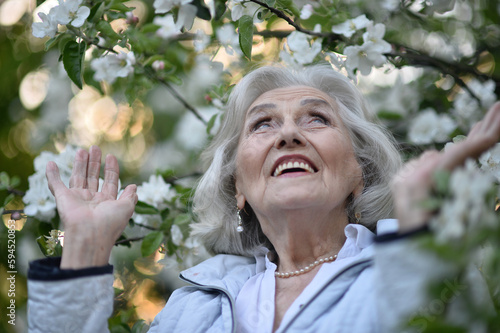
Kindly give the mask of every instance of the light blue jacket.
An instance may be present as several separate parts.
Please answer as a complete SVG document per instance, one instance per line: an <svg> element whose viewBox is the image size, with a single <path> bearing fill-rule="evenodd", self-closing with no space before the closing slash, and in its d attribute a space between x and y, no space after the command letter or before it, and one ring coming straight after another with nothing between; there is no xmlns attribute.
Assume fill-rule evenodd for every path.
<svg viewBox="0 0 500 333"><path fill-rule="evenodd" d="M421 251L412 237L396 238L392 240L374 244L364 249L352 263L327 281L286 327L281 327L278 332L306 332L387 333L405 331L398 325L402 318L432 314L433 304L441 300L428 300L425 291L430 280L445 279L453 269L428 254ZM172 294L163 310L157 315L150 328L150 333L179 332L237 332L234 307L235 299L245 282L257 272L256 259L231 255L218 255L181 273L181 278L190 284L177 290ZM108 332L107 319L111 314L113 302L112 273L57 281L29 280L29 322L30 332L86 332L91 333ZM446 301L460 297L464 287L451 280L446 291ZM476 293L478 300L483 301L488 298L488 292L476 269L473 278L478 281ZM418 323L414 331L421 331L427 323Z"/></svg>

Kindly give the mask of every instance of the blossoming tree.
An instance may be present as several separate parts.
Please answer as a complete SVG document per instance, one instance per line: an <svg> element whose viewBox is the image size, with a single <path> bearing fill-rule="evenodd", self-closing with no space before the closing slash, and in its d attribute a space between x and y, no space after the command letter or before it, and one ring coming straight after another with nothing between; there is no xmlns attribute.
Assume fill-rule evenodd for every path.
<svg viewBox="0 0 500 333"><path fill-rule="evenodd" d="M191 211L190 191L202 168L196 162L201 148L216 130L230 86L249 69L263 63L278 62L297 68L324 61L354 80L368 97L375 117L391 129L401 144L403 157L408 158L427 148L445 149L445 142L461 140L497 99L500 88L500 7L495 1L389 0L372 1L226 0L48 0L38 2L36 8L27 5L17 21L7 26L11 33L19 28L31 58L44 59L24 66L18 92L22 110L34 110L28 123L9 114L11 125L29 138L13 142L34 157L34 171L24 187L12 169L0 175L0 188L4 194L3 215L19 221L20 234L35 236L44 255L59 255L64 244L54 200L48 189L44 174L46 162L53 159L59 166L63 181L68 183L76 147L96 144L117 155L124 169L122 183L138 182L139 203L127 229L118 242L114 256L119 272L116 277L117 305L110 326L113 331L138 332L145 328L141 319L149 321L165 297L151 297L158 302L140 301L146 291L155 293L172 287L156 281L163 265L173 271L192 265L208 256L201 245L189 235L189 225L195 221ZM500 274L498 203L498 183L500 179L500 150L499 145L452 175L437 174L435 196L425 204L437 212L429 225L436 231L427 246L465 270L465 261L481 259L483 271L492 276ZM491 293L498 311L500 307L499 283L492 280ZM427 319L429 329L446 326L439 314ZM481 317L486 328L499 323L499 317ZM14 7L12 0L0 6L0 13ZM12 142L0 147L7 160ZM457 259L451 253L461 253L461 259ZM13 46L14 38L6 37Z"/></svg>

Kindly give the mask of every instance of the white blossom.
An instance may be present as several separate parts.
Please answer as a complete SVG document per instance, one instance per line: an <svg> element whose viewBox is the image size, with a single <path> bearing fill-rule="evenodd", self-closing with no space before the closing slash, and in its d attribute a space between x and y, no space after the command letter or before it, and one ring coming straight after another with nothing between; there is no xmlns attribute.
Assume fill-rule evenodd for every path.
<svg viewBox="0 0 500 333"><path fill-rule="evenodd" d="M392 49L391 45L383 39L385 32L385 24L379 23L374 25L370 20L366 27L366 31L363 35L363 39L365 43L368 42L373 42L373 47L378 49L380 53L384 54L390 52Z"/></svg>
<svg viewBox="0 0 500 333"><path fill-rule="evenodd" d="M158 13L163 14L169 12L172 8L176 7L180 7L184 5L189 4L193 1L191 0L155 0L153 4L153 6L155 9L155 13Z"/></svg>
<svg viewBox="0 0 500 333"><path fill-rule="evenodd" d="M154 0L153 6L155 9L155 13L159 14L163 14L169 12L174 8L179 8L178 16L177 17L177 21L175 24L176 29L179 30L185 27L188 31L192 27L197 11L197 7L191 4L193 0ZM167 37L162 38L168 38L172 36L170 35ZM153 23L158 24L157 21Z"/></svg>
<svg viewBox="0 0 500 333"><path fill-rule="evenodd" d="M383 0L381 4L381 7L385 9L390 11L394 11L398 8L400 4L400 0Z"/></svg>
<svg viewBox="0 0 500 333"><path fill-rule="evenodd" d="M484 113L482 112L494 104L497 98L495 91L496 84L491 79L483 83L475 79L474 79L467 83L469 88L480 101L481 105L478 102L476 98L472 97L468 91L462 90L456 97L454 101L454 107L453 112L457 117L464 128L468 130L470 126L480 120Z"/></svg>
<svg viewBox="0 0 500 333"><path fill-rule="evenodd" d="M154 18L153 23L161 27L156 31L157 35L164 39L168 39L176 36L181 33L180 29L177 27L174 21L173 15L169 14L168 15L162 16L158 16Z"/></svg>
<svg viewBox="0 0 500 333"><path fill-rule="evenodd" d="M182 232L179 226L175 224L173 224L171 228L171 237L172 241L175 245L180 246L184 240Z"/></svg>
<svg viewBox="0 0 500 333"><path fill-rule="evenodd" d="M444 114L438 115L435 110L431 108L426 109L421 111L411 124L408 132L408 136L411 142L418 144L429 144L433 142L444 142L449 139L449 135L456 128L456 124L449 116Z"/></svg>
<svg viewBox="0 0 500 333"><path fill-rule="evenodd" d="M137 189L138 200L146 203L155 207L160 210L161 210L167 207L167 203L173 199L176 194L175 190L171 188L170 184L165 183L164 178L160 175L151 175L148 181L141 184Z"/></svg>
<svg viewBox="0 0 500 333"><path fill-rule="evenodd" d="M193 45L196 52L202 52L209 45L210 41L210 36L205 33L201 30L197 30L193 41Z"/></svg>
<svg viewBox="0 0 500 333"><path fill-rule="evenodd" d="M38 38L43 38L47 36L53 39L58 30L58 24L54 17L53 12L55 11L55 7L50 10L48 15L42 12L38 13L38 15L42 22L34 22L32 25L32 35Z"/></svg>
<svg viewBox="0 0 500 333"><path fill-rule="evenodd" d="M481 169L488 173L496 178L500 184L500 143L497 143L495 146L480 156L479 160L481 167Z"/></svg>
<svg viewBox="0 0 500 333"><path fill-rule="evenodd" d="M311 16L313 12L313 8L311 4L305 4L301 10L300 14L300 18L304 20L306 20L311 17Z"/></svg>
<svg viewBox="0 0 500 333"><path fill-rule="evenodd" d="M231 17L232 21L238 21L242 16L246 15L251 16L254 20L254 22L261 22L258 18L257 12L263 8L259 5L250 1L242 0L229 0L228 4L231 10Z"/></svg>
<svg viewBox="0 0 500 333"><path fill-rule="evenodd" d="M94 80L99 81L106 81L111 84L119 77L126 77L134 72L135 57L133 52L121 52L118 54L108 54L104 57L93 59L90 64L92 69L95 71L94 76Z"/></svg>
<svg viewBox="0 0 500 333"><path fill-rule="evenodd" d="M309 35L297 31L293 31L287 38L287 45L291 52L292 56L298 63L302 65L312 63L314 59L322 49L321 39L316 39L311 45L310 41L311 39Z"/></svg>
<svg viewBox="0 0 500 333"><path fill-rule="evenodd" d="M479 172L472 160L468 160L464 168L457 169L451 174L449 187L451 191L452 197L446 200L442 206L439 215L431 220L430 226L435 230L437 242L453 241L463 237L469 232L477 229L478 226L493 226L496 222L496 218L494 210L490 207L486 207L485 200L487 194L493 187L491 175Z"/></svg>
<svg viewBox="0 0 500 333"><path fill-rule="evenodd" d="M241 54L241 51L239 47L239 39L238 35L235 31L234 25L230 24L226 24L216 29L216 34L217 38L221 44L225 49L227 54L232 55L236 52L237 54Z"/></svg>
<svg viewBox="0 0 500 333"><path fill-rule="evenodd" d="M376 44L370 41L364 43L360 46L357 45L353 46L349 46L344 49L344 53L347 57L345 65L347 69L351 76L353 76L354 70L357 69L364 75L369 75L373 66L379 66L383 65L386 61L386 57L382 53L380 49L380 45Z"/></svg>
<svg viewBox="0 0 500 333"><path fill-rule="evenodd" d="M187 4L180 7L177 19L176 26L179 30L183 28L183 27L188 30L192 28L197 11L197 7L193 5L189 4Z"/></svg>
<svg viewBox="0 0 500 333"><path fill-rule="evenodd" d="M349 19L346 21L340 24L336 25L332 27L332 32L336 33L337 34L341 34L349 38L358 30L365 28L370 21L370 20L367 19L366 15L363 14L353 19Z"/></svg>
<svg viewBox="0 0 500 333"><path fill-rule="evenodd" d="M90 14L90 9L85 6L80 6L83 0L70 0L62 1L64 0L59 0L60 5L55 8L55 19L58 23L63 25L70 24L75 27L81 27L87 18Z"/></svg>
<svg viewBox="0 0 500 333"><path fill-rule="evenodd" d="M24 209L25 214L36 218L42 221L48 222L56 215L56 206L55 199L49 189L47 181L44 173L38 172L28 177L29 187L24 196L23 201L26 205Z"/></svg>

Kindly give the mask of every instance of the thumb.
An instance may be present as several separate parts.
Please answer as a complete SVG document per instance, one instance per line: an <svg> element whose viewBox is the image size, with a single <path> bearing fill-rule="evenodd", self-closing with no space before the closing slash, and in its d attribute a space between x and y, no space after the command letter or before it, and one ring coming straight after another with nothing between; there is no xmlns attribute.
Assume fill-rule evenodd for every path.
<svg viewBox="0 0 500 333"><path fill-rule="evenodd" d="M137 191L137 185L133 184L129 185L128 185L118 199L118 201L127 206L130 210L130 214L131 216L133 212L138 200Z"/></svg>
<svg viewBox="0 0 500 333"><path fill-rule="evenodd" d="M52 161L49 161L46 166L46 177L48 181L48 185L51 192L54 196L55 197L57 197L58 193L60 193L66 189L66 187L62 181L60 177L59 171L58 167L56 163Z"/></svg>

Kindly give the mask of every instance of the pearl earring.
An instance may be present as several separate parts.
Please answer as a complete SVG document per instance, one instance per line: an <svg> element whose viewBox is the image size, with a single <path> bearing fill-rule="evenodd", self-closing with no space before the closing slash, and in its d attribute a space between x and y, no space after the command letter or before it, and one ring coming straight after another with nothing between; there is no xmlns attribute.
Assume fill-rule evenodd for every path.
<svg viewBox="0 0 500 333"><path fill-rule="evenodd" d="M242 223L241 214L240 216L240 211L237 207L237 214L238 224L236 230L239 233L243 232L244 230Z"/></svg>
<svg viewBox="0 0 500 333"><path fill-rule="evenodd" d="M361 217L361 213L359 212L355 212L355 223L358 224L359 224Z"/></svg>

